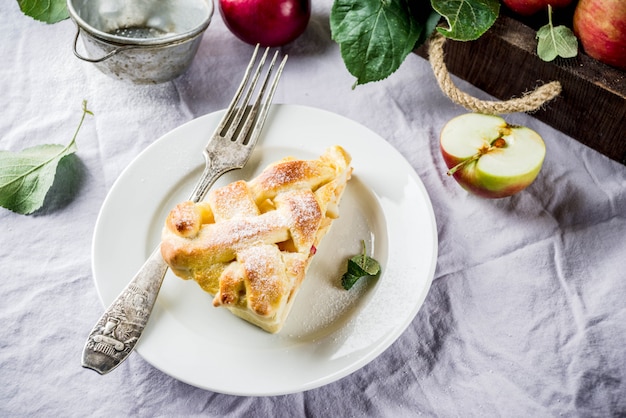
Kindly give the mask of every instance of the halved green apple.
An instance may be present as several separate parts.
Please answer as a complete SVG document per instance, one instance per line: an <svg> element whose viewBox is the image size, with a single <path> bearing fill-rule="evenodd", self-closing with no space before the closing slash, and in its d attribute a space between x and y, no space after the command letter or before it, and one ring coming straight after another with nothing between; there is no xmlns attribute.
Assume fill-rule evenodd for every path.
<svg viewBox="0 0 626 418"><path fill-rule="evenodd" d="M534 181L542 167L546 152L545 143L538 133L526 127L509 125L502 117L477 113L467 113L454 118L445 125L440 134L440 147L443 158L449 170L448 174L453 176L463 188L479 196L490 198L498 198L510 196L526 188Z"/></svg>

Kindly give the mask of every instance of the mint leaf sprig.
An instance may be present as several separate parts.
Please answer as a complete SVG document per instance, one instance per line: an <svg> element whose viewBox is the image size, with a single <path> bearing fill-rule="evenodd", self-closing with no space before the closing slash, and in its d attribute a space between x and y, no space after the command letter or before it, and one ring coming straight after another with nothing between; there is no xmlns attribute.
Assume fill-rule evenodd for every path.
<svg viewBox="0 0 626 418"><path fill-rule="evenodd" d="M76 139L79 131L87 114L94 115L91 111L87 109L87 102L83 101L82 107L83 113L78 126L70 143L65 146L54 144L39 145L25 149L17 153L0 150L0 206L20 214L30 214L42 207L47 194L54 181L59 162L65 157L76 152Z"/></svg>
<svg viewBox="0 0 626 418"><path fill-rule="evenodd" d="M362 253L354 256L348 260L347 272L342 275L342 287L346 290L350 290L358 280L364 277L372 277L378 275L381 270L380 264L374 258L370 257L366 254L366 248L365 241L361 240L363 249Z"/></svg>

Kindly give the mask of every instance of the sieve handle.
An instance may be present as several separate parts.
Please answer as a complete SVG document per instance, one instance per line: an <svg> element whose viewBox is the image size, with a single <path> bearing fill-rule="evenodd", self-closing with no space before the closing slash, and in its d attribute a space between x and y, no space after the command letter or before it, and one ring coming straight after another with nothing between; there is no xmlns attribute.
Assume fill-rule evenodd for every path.
<svg viewBox="0 0 626 418"><path fill-rule="evenodd" d="M80 33L80 29L78 26L73 45L73 52L76 57L82 60L87 62L96 63L104 61L109 58L126 49L132 48L132 46L125 46L119 47L111 51L105 55L99 58L89 58L82 55L77 51L77 44Z"/></svg>

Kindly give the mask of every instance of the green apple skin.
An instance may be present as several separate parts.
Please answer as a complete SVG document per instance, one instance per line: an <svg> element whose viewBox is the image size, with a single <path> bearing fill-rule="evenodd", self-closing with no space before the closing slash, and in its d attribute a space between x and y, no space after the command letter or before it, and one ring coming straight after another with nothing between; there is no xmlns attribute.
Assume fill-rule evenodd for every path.
<svg viewBox="0 0 626 418"><path fill-rule="evenodd" d="M486 146L489 150L474 160L465 164L452 175L463 188L472 193L485 198L501 198L510 196L528 187L536 178L542 167L546 152L545 143L538 133L528 128L510 125L502 117L473 113L468 113L452 119L442 129L440 139L440 150L447 167L451 169L461 163L476 156ZM504 140L504 146L500 148L491 146L498 137Z"/></svg>

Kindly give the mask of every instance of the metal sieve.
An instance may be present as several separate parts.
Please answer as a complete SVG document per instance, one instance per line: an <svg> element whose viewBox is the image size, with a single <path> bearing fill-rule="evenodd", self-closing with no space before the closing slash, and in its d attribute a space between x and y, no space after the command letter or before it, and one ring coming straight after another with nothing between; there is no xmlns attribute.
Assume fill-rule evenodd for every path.
<svg viewBox="0 0 626 418"><path fill-rule="evenodd" d="M70 16L77 26L77 31L74 41L74 54L81 60L92 63L104 73L113 77L141 84L166 82L182 74L190 65L196 53L203 34L210 22L214 10L212 0L67 0L67 5ZM80 53L77 48L79 36L87 54Z"/></svg>

